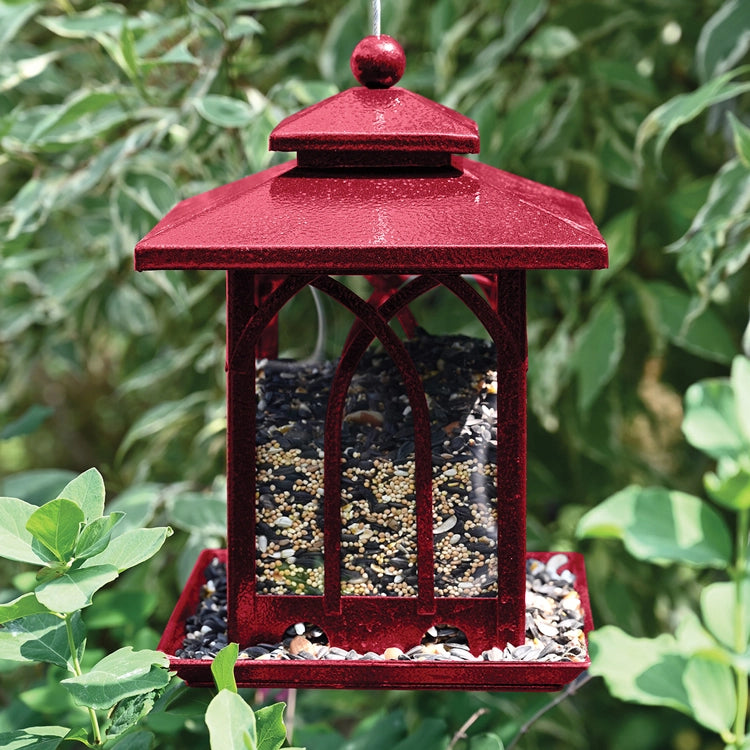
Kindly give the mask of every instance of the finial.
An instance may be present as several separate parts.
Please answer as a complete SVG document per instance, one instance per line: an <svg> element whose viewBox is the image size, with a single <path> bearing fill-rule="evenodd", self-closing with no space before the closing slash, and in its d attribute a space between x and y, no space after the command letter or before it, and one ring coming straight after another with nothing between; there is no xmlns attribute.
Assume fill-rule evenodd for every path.
<svg viewBox="0 0 750 750"><path fill-rule="evenodd" d="M399 43L388 35L372 35L364 38L357 44L350 58L350 65L353 73L358 82L369 88L389 88L399 81L404 72L406 63L405 53Z"/></svg>

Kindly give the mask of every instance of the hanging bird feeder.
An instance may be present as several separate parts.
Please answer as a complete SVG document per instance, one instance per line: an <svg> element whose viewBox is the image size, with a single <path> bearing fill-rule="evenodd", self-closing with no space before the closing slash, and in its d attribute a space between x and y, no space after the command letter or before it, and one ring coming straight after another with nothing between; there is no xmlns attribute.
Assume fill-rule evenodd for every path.
<svg viewBox="0 0 750 750"><path fill-rule="evenodd" d="M362 85L343 92L284 120L270 135L270 149L297 152L293 160L179 203L135 248L136 269L224 269L227 274L228 549L204 550L159 644L180 676L193 685L211 685L210 654L228 639L241 645L236 680L245 686L500 690L558 689L588 667L585 634L591 627L583 561L577 554L525 553L526 380L525 269L593 269L607 266L607 249L581 199L455 154L479 153L477 124L456 112L395 85L404 69L403 50L386 35L363 40L352 55L352 68ZM308 286L353 314L354 322L338 359L316 362L278 359L279 312ZM437 289L449 290L485 328L486 340L430 334L430 319L417 320L410 306ZM200 627L196 611L212 609L212 625ZM354 293L365 279L373 289L369 297ZM218 627L226 611L226 635Z"/></svg>

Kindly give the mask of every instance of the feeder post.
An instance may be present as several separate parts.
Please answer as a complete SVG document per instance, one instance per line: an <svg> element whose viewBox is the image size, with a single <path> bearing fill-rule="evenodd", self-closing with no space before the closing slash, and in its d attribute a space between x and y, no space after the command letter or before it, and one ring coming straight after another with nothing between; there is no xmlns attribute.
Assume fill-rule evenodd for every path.
<svg viewBox="0 0 750 750"><path fill-rule="evenodd" d="M243 269L233 269L226 272L227 306L227 404L227 494L237 502L228 503L227 518L227 544L247 563L246 574L240 576L228 575L227 608L228 636L238 643L243 626L239 619L254 618L254 608L256 579L255 570L255 521L254 500L256 493L255 448L256 416L257 402L255 394L256 369L254 356L246 358L243 366L238 366L234 358L239 346L246 323L256 311L260 284L256 273Z"/></svg>

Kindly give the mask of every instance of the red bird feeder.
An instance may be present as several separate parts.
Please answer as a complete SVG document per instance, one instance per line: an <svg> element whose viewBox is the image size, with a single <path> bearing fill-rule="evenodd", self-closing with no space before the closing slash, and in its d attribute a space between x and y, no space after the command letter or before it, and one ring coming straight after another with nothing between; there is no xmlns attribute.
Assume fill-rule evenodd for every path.
<svg viewBox="0 0 750 750"><path fill-rule="evenodd" d="M383 48L369 37L355 50L351 66L364 86L349 89L284 120L270 135L270 149L297 152L296 159L179 203L135 248L136 269L225 269L227 274L228 466L228 550L204 550L159 645L182 677L194 685L212 685L208 658L185 652L186 624L206 594L204 571L212 559L227 566L227 639L238 642L244 657L235 666L238 683L246 686L512 690L558 689L588 667L584 634L591 626L583 562L577 554L525 553L526 376L525 269L606 267L608 250L581 199L457 155L479 152L479 135L473 120L393 84L403 71L403 53L383 36ZM354 315L354 324L336 362L278 360L278 312L307 286L334 300ZM460 336L432 336L419 327L409 306L436 287L452 292L487 330L487 342ZM346 280L364 276L374 289L365 301Z"/></svg>

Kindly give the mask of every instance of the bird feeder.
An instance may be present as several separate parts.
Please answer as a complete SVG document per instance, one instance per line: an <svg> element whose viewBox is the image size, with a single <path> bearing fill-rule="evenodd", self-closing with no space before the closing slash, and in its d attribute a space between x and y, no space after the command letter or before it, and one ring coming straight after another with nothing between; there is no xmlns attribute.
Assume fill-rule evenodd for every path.
<svg viewBox="0 0 750 750"><path fill-rule="evenodd" d="M591 627L583 563L577 554L525 553L526 376L525 270L605 268L608 250L581 199L461 156L480 152L477 124L455 111L394 85L404 68L403 51L388 37L367 37L354 52L351 65L361 84L284 119L270 135L270 149L297 153L295 159L181 202L135 247L136 269L224 269L227 276L227 436L228 548L203 552L159 644L171 658L172 668L192 685L212 685L209 659L177 657L186 636L185 624L205 595L204 569L212 560L227 564L227 637L249 656L266 649L266 658L239 659L235 673L240 685L280 687L517 690L558 689L589 666L584 647L576 661L514 658L532 628L534 589L527 592L527 568L547 570L551 584L572 587L581 607L583 632ZM354 322L338 359L315 363L278 360L279 311L309 286L353 314ZM428 334L430 320L417 320L410 306L438 287L457 297L486 330L487 341ZM306 651L278 658L267 647L297 633L327 639L326 658L313 659ZM462 636L449 650L429 639L442 633ZM370 297L353 292L355 277L373 287ZM382 658L387 649L402 657Z"/></svg>

